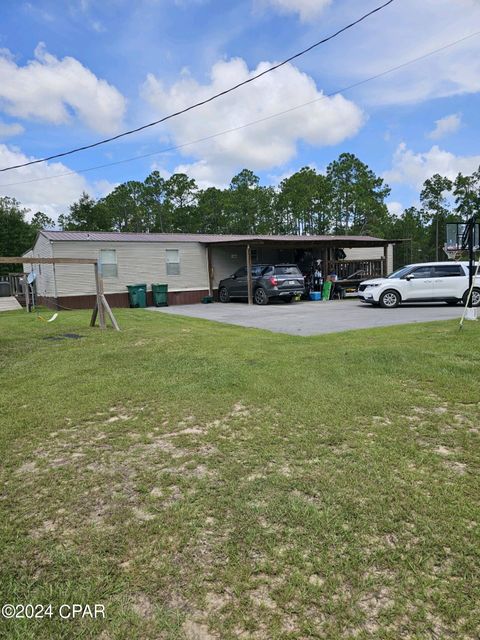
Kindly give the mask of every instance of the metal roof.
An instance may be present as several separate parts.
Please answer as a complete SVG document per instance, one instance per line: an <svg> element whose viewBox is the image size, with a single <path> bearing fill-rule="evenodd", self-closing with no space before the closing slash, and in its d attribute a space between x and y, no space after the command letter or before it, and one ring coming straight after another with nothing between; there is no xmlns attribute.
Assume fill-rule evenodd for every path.
<svg viewBox="0 0 480 640"><path fill-rule="evenodd" d="M273 243L277 244L286 243L304 244L329 243L344 247L360 245L379 246L393 241L367 236L343 235L334 236L330 235L234 235L208 234L160 233L105 232L101 231L88 232L84 231L52 231L44 230L39 232L52 241L121 242L171 242L175 243L184 242L195 242L205 244L260 244Z"/></svg>

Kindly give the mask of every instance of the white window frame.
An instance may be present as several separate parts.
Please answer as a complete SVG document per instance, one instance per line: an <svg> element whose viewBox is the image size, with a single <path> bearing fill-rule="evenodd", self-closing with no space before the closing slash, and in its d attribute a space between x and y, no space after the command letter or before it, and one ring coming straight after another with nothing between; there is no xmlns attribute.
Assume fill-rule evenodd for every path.
<svg viewBox="0 0 480 640"><path fill-rule="evenodd" d="M99 253L99 262L100 272L103 278L118 278L118 272L117 253L116 249L102 249ZM105 261L104 257L105 259L107 252L114 260ZM114 266L114 269L109 268ZM107 268L105 271L105 266Z"/></svg>
<svg viewBox="0 0 480 640"><path fill-rule="evenodd" d="M180 249L166 249L165 259L166 265L166 276L177 276L181 275L180 260Z"/></svg>

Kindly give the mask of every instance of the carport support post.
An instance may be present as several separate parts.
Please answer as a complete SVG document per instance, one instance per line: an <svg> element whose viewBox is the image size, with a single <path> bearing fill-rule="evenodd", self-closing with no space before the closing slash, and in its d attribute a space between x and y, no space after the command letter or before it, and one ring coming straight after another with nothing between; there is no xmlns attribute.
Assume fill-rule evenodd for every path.
<svg viewBox="0 0 480 640"><path fill-rule="evenodd" d="M248 302L249 306L253 304L253 292L252 273L251 250L249 243L246 247L246 252L247 274L247 282Z"/></svg>
<svg viewBox="0 0 480 640"><path fill-rule="evenodd" d="M212 250L210 246L207 246L207 264L208 282L208 286L209 296L213 296L213 277L212 254Z"/></svg>
<svg viewBox="0 0 480 640"><path fill-rule="evenodd" d="M385 277L388 275L388 245L384 245L384 254L382 268L382 272L383 270L382 276Z"/></svg>

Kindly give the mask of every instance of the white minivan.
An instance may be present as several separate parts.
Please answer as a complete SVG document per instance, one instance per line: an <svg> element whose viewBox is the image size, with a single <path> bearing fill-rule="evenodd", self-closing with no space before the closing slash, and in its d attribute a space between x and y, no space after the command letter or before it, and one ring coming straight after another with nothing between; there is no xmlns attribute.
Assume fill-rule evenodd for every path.
<svg viewBox="0 0 480 640"><path fill-rule="evenodd" d="M365 281L360 284L358 291L359 298L364 302L379 305L385 308L393 308L404 302L426 302L443 301L450 305L454 305L462 301L465 305L469 287L469 269L468 262L454 262L450 261L413 264L401 268L386 278L378 278ZM472 306L480 306L480 277L475 280L475 286L472 293Z"/></svg>

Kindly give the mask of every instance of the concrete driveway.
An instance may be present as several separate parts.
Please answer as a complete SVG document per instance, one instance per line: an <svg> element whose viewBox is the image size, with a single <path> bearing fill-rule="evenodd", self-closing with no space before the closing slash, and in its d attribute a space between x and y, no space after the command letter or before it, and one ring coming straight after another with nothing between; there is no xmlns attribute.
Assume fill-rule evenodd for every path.
<svg viewBox="0 0 480 640"><path fill-rule="evenodd" d="M414 304L402 306L395 309L383 309L362 303L355 298L341 301L317 302L294 302L288 305L282 302L272 303L266 306L249 305L245 303L177 305L165 308L150 308L158 312L204 319L246 327L264 329L269 331L294 335L307 336L359 329L460 318L463 310L460 305L453 307L442 303Z"/></svg>

